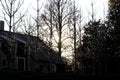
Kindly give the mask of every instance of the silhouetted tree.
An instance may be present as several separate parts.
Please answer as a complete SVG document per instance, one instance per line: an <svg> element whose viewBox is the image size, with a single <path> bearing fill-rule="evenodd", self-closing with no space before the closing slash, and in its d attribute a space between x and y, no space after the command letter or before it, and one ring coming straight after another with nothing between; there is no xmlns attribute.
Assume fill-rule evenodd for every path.
<svg viewBox="0 0 120 80"><path fill-rule="evenodd" d="M0 2L1 2L1 5L3 9L2 9L2 12L3 12L3 19L4 19L9 27L9 30L11 32L12 27L14 31L15 27L20 21L24 17L25 14L22 15L20 15L20 17L18 19L15 18L16 17L16 15L23 4L24 1L23 0L1 0ZM15 19L16 19L16 20Z"/></svg>
<svg viewBox="0 0 120 80"><path fill-rule="evenodd" d="M90 58L91 62L92 63L87 62L90 64L86 65L88 64L85 65L90 66L88 67L92 69L90 70L96 69L96 64L102 59L105 54L106 49L105 45L106 47L106 28L104 24L103 24L99 21L93 21L95 22L91 21L85 26L84 30L85 28L85 32L83 38L83 47L82 45L84 52L84 57L86 57L86 61L88 58L88 62Z"/></svg>
<svg viewBox="0 0 120 80"><path fill-rule="evenodd" d="M50 36L50 41L52 37L53 38L54 35L55 39L57 35L58 37L58 41L55 42L57 42L57 46L58 50L59 53L58 53L61 58L62 48L62 44L63 40L66 40L62 38L63 36L63 30L67 29L68 28L64 28L69 24L69 18L70 14L71 14L74 12L71 13L69 7L70 9L71 4L72 4L70 0L50 0L48 1L49 5L47 3L47 7L44 12L42 16L45 23L48 27L49 28ZM66 39L68 39L67 37ZM50 42L51 44L51 41Z"/></svg>
<svg viewBox="0 0 120 80"><path fill-rule="evenodd" d="M108 18L107 28L108 26L108 31L107 42L107 46L108 60L108 66L107 64L108 71L106 72L120 72L119 66L119 62L120 48L120 7L119 9L120 5L120 0L109 0L109 11L107 19ZM112 67L110 66L110 64L114 64L116 66ZM116 58L116 62L115 60Z"/></svg>
<svg viewBox="0 0 120 80"><path fill-rule="evenodd" d="M25 12L22 16L21 14L20 17L16 18L16 15L19 11L24 2L23 0L0 0L1 5L2 9L3 16L2 17L6 22L9 28L9 32L12 32L12 28L14 32L16 31L15 30L20 22L21 22L21 19L25 16ZM11 56L15 55L16 51L17 48L15 39L14 38L15 38L15 34L14 33L13 40L12 42L11 37L11 36L9 33L5 35L7 35L7 38L8 40L6 44L8 48L7 58L8 60L8 68L11 69L12 69L16 66L13 66L9 65L13 63L11 60L11 59L15 59L16 58Z"/></svg>
<svg viewBox="0 0 120 80"><path fill-rule="evenodd" d="M93 2L91 2L91 11L89 12L89 15L90 15L91 19L90 22L86 25L87 27L85 28L85 32L86 32L86 29L90 29L91 28L92 31L92 26L95 26L94 23L95 22L95 16L96 16ZM79 45L79 49L77 49L77 54L79 54L79 58L78 58L79 61L81 61L81 59L79 59L79 58L82 58L83 55L83 50L82 50L83 45L82 45L82 41L81 41L81 33L79 35L80 36L80 45ZM81 64L81 69L84 66ZM83 41L85 41L86 39L83 38L84 39ZM91 66L91 69L92 67L94 68L94 66ZM79 29L81 31L81 28ZM93 62L95 61L92 60ZM89 32L90 30L88 30ZM89 34L88 32L87 34ZM81 20L80 21L81 22ZM84 36L85 37L85 35ZM80 23L81 24L81 23ZM86 33L85 34L86 34ZM84 42L83 42L84 43ZM85 50L86 51L86 50ZM91 64L92 65L92 64ZM82 69L81 70L82 70Z"/></svg>
<svg viewBox="0 0 120 80"><path fill-rule="evenodd" d="M81 8L80 10L77 10L76 15L76 29L77 27L76 32L76 62L77 70L81 70L82 69L81 66L82 68L80 60L82 58L80 56L82 53L81 54L82 50L81 52L81 47L80 47L78 51L77 48L79 46L83 46L82 45L82 34L83 28L82 21L83 23L82 14Z"/></svg>
<svg viewBox="0 0 120 80"><path fill-rule="evenodd" d="M115 2L110 2L109 5L110 5L109 8L108 20L109 34L110 37L109 38L110 41L109 42L110 45L108 46L110 46L110 50L109 55L119 55L120 53L119 54L120 48L120 38L119 40L120 36L120 8L119 10L120 4L119 5L120 1L118 0L111 0L109 1L113 1Z"/></svg>
<svg viewBox="0 0 120 80"><path fill-rule="evenodd" d="M75 71L77 71L76 56L76 21L77 17L76 14L77 10L76 9L75 0L74 0L73 11L73 25L74 29L73 27L74 32L73 37L74 35L74 52L75 64L74 62L75 66Z"/></svg>
<svg viewBox="0 0 120 80"><path fill-rule="evenodd" d="M44 21L45 25L48 26L50 34L49 33L50 37L49 35L49 40L48 43L49 41L49 46L52 47L52 43L53 31L54 26L53 19L53 11L52 13L53 9L53 5L51 1L50 0L49 4L46 4L44 12L41 16L43 21Z"/></svg>

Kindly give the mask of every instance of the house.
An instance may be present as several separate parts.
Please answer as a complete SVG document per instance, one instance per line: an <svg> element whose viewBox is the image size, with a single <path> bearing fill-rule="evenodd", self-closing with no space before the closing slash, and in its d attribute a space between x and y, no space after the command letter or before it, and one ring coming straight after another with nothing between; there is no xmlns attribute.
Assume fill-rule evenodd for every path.
<svg viewBox="0 0 120 80"><path fill-rule="evenodd" d="M37 71L46 73L51 72L59 72L64 71L65 64L55 51L46 45L43 40L39 39L38 37L24 34L17 33L6 31L4 29L4 22L2 21L0 21L0 70L8 70L29 71Z"/></svg>

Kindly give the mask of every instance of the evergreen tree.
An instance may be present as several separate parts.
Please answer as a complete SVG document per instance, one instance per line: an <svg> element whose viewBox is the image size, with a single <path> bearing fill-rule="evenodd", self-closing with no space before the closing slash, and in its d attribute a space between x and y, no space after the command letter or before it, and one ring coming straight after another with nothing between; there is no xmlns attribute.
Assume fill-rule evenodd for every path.
<svg viewBox="0 0 120 80"><path fill-rule="evenodd" d="M109 3L109 8L108 23L108 29L109 33L108 42L109 49L108 47L109 51L109 55L114 56L115 55L119 55L120 53L120 0L112 0L114 1L110 0Z"/></svg>
<svg viewBox="0 0 120 80"><path fill-rule="evenodd" d="M107 36L106 31L107 29L104 23L101 23L100 19L99 21L90 21L84 28L84 32L85 30L84 34L82 42L83 42L82 46L80 46L79 45L78 51L80 47L83 47L81 48L82 50L82 57L81 55L82 60L80 61L82 61L82 65L86 67L86 72L90 72L92 73L94 72L95 74L97 67L97 65L102 62L103 59L105 59L106 53L105 55L106 51L106 34Z"/></svg>

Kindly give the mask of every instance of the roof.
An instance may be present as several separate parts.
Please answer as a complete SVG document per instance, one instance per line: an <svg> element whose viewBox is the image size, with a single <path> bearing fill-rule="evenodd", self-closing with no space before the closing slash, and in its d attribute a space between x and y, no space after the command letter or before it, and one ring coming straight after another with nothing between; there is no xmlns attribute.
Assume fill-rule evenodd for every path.
<svg viewBox="0 0 120 80"><path fill-rule="evenodd" d="M52 61L56 64L65 64L62 60L57 54L58 53L53 53L51 57Z"/></svg>
<svg viewBox="0 0 120 80"><path fill-rule="evenodd" d="M0 41L3 40L0 36Z"/></svg>
<svg viewBox="0 0 120 80"><path fill-rule="evenodd" d="M32 59L38 62L40 61L45 62L50 62L51 61L56 64L64 64L64 62L62 60L55 51L46 45L43 40L40 39L35 36L28 35L24 34L16 33L5 31L1 31L0 29L0 37L6 40L7 40L8 36L7 38L8 35L10 39L15 40L18 42L25 44L28 43L30 47L32 50L30 55ZM33 45L38 45L39 50L38 51L36 54L34 50L37 48Z"/></svg>
<svg viewBox="0 0 120 80"><path fill-rule="evenodd" d="M17 37L15 39L20 42L24 43L28 43L27 42Z"/></svg>
<svg viewBox="0 0 120 80"><path fill-rule="evenodd" d="M0 37L7 40L7 37L2 35L0 35Z"/></svg>
<svg viewBox="0 0 120 80"><path fill-rule="evenodd" d="M56 52L52 49L49 47L47 45L45 50L41 50L44 51L45 54L43 55L49 55L49 57L52 62L52 63L59 64L65 64L62 59L61 59L57 53L58 52Z"/></svg>
<svg viewBox="0 0 120 80"><path fill-rule="evenodd" d="M49 63L50 61L51 60L42 54L44 53L33 53L32 55L31 53L31 58L37 62L45 62Z"/></svg>

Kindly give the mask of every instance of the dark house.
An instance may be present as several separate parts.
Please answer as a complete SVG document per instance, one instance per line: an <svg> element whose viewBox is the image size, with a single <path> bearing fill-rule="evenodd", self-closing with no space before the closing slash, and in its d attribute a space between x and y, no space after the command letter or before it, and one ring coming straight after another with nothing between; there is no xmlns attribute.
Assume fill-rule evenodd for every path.
<svg viewBox="0 0 120 80"><path fill-rule="evenodd" d="M0 70L10 70L27 71L36 71L48 73L49 72L59 72L64 71L65 64L64 63L62 60L55 51L46 45L43 40L40 39L34 36L23 34L10 32L8 31L4 31L4 22L2 21L0 21Z"/></svg>

